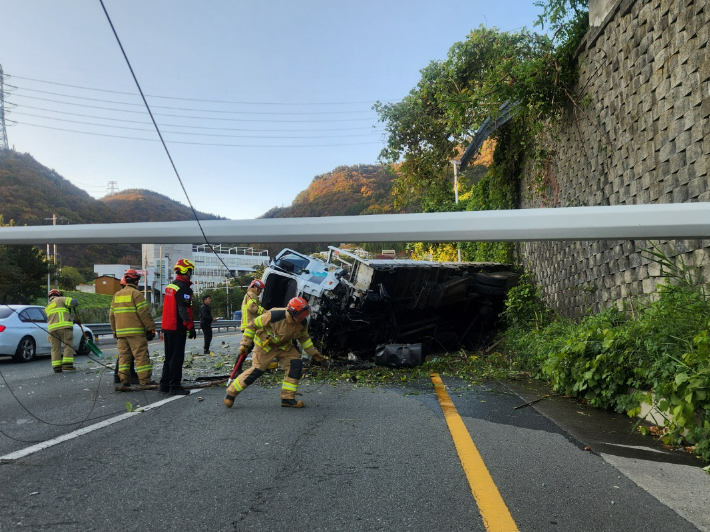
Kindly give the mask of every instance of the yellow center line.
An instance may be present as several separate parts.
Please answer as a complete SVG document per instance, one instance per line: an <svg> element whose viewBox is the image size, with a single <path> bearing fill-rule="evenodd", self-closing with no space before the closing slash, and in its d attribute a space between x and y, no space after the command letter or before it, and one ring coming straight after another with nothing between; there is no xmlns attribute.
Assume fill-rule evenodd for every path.
<svg viewBox="0 0 710 532"><path fill-rule="evenodd" d="M432 372L431 377L441 407L473 495L487 531L492 532L518 532L518 529L466 427L458 413L439 375Z"/></svg>

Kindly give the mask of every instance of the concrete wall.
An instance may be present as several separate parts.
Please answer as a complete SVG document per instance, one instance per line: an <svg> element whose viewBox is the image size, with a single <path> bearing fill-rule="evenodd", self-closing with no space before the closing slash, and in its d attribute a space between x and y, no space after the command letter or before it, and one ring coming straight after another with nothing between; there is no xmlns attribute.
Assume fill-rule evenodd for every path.
<svg viewBox="0 0 710 532"><path fill-rule="evenodd" d="M621 0L609 3L603 22L589 29L586 41L579 50L580 75L578 105L570 105L557 137L551 136L550 147L553 153L541 179L527 170L521 189L521 208L661 203L710 202L708 171L710 159L710 52L707 46L710 39L710 4L705 0ZM631 296L654 293L660 272L657 265L642 256L641 251L650 244L645 241L521 243L519 248L521 260L543 287L550 303L570 317L579 316L590 310L597 311ZM710 279L710 237L706 240L661 242L669 256L681 256L688 261L704 261L704 280Z"/></svg>

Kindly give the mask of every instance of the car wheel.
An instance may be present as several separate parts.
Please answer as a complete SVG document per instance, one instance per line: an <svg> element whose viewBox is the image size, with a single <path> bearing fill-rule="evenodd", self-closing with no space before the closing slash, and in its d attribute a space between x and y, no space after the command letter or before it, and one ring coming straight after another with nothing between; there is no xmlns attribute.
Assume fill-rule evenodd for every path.
<svg viewBox="0 0 710 532"><path fill-rule="evenodd" d="M86 332L84 336L81 338L78 350L78 354L82 356L88 356L90 352L87 346L87 340L92 341L93 339L90 333Z"/></svg>
<svg viewBox="0 0 710 532"><path fill-rule="evenodd" d="M35 357L36 353L36 345L34 340L31 336L27 336L22 339L18 345L16 352L14 356L14 360L20 362L29 362Z"/></svg>

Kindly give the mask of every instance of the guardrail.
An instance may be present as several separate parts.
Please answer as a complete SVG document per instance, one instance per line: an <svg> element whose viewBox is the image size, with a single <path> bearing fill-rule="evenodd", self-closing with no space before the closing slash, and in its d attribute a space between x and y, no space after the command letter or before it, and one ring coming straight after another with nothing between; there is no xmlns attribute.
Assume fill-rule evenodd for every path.
<svg viewBox="0 0 710 532"><path fill-rule="evenodd" d="M103 336L107 335L112 336L113 334L110 323L96 323L92 324L86 323L85 326L91 329L95 337ZM234 320L217 320L212 323L212 329L218 331L222 329L230 330L230 328L239 329L241 322ZM161 321L156 321L156 332L161 332ZM200 323L196 320L195 327L197 331L201 331Z"/></svg>

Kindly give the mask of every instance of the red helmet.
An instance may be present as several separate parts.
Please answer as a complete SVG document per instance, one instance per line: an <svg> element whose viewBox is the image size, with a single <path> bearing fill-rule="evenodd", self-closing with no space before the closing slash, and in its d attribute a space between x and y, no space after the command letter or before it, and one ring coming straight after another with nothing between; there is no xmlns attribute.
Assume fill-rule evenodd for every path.
<svg viewBox="0 0 710 532"><path fill-rule="evenodd" d="M126 280L125 276L121 278L120 283L121 286L125 287L127 283L126 284Z"/></svg>
<svg viewBox="0 0 710 532"><path fill-rule="evenodd" d="M295 320L300 321L305 318L310 314L310 308L307 301L301 297L294 297L288 302L287 310L289 313Z"/></svg>
<svg viewBox="0 0 710 532"><path fill-rule="evenodd" d="M49 291L48 296L49 298L56 297L60 297L62 296L62 292L57 289L53 289Z"/></svg>
<svg viewBox="0 0 710 532"><path fill-rule="evenodd" d="M250 284L249 288L254 288L265 289L265 284L262 280L258 279L254 279Z"/></svg>
<svg viewBox="0 0 710 532"><path fill-rule="evenodd" d="M124 279L126 284L137 284L142 276L134 269L127 269L122 280L123 281Z"/></svg>
<svg viewBox="0 0 710 532"><path fill-rule="evenodd" d="M174 271L179 274L185 275L189 272L194 271L195 266L193 262L188 259L179 259L176 263L174 267Z"/></svg>

